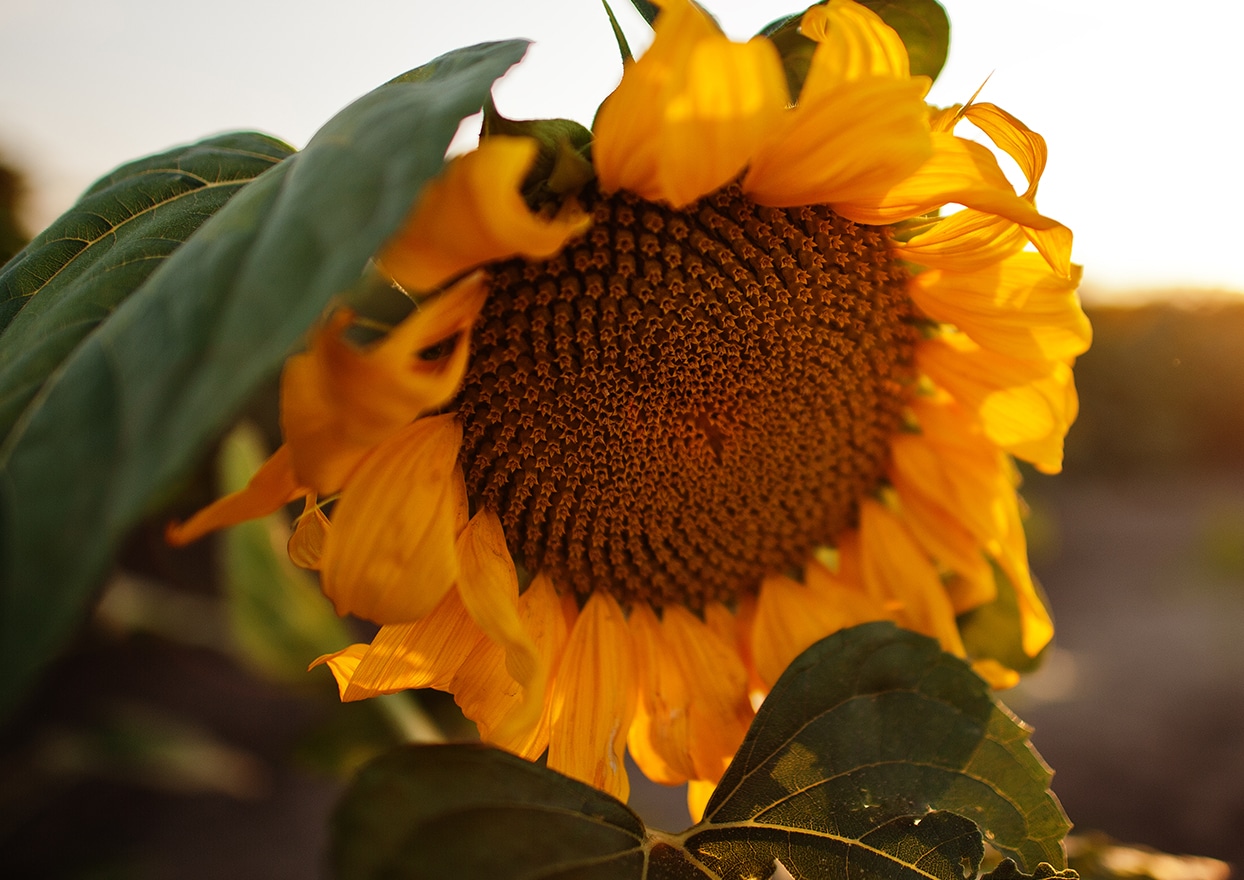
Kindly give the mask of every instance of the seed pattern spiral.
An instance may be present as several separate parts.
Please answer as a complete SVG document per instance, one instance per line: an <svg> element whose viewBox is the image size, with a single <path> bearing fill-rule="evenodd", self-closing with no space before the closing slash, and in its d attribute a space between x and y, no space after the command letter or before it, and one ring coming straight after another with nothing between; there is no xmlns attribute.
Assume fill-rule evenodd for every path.
<svg viewBox="0 0 1244 880"><path fill-rule="evenodd" d="M904 269L893 256L886 230L852 223L823 205L780 209L755 205L733 185L680 211L621 193L585 196L594 223L584 237L545 262L507 261L490 267L490 296L474 331L468 374L456 404L464 428L463 465L473 502L497 510L517 563L583 595L603 589L624 603L701 605L754 591L765 574L799 569L810 551L856 524L860 500L879 486L910 389L917 332Z"/></svg>

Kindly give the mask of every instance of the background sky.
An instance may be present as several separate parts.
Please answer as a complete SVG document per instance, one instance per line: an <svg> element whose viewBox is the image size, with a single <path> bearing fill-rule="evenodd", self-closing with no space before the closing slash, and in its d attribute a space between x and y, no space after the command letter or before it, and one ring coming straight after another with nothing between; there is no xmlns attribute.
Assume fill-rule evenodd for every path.
<svg viewBox="0 0 1244 880"><path fill-rule="evenodd" d="M566 116L586 122L622 73L607 21L597 0L358 0L350 5L324 0L221 0L192 6L160 0L0 0L0 152L27 172L31 184L30 225L39 229L67 207L92 180L129 159L225 130L254 128L301 146L336 111L373 87L450 49L484 40L525 37L535 41L527 59L497 87L497 106L510 117ZM1238 74L1238 35L1244 31L1244 4L1191 0L1180 6L1125 0L943 0L952 20L951 57L930 98L941 105L964 101L990 76L982 97L1008 109L1047 138L1051 155L1038 206L1076 231L1075 261L1085 264L1085 296L1103 298L1172 289L1244 291L1244 262L1236 258L1235 207L1244 197L1244 163L1240 163L1239 98L1227 90ZM802 7L798 0L703 0L731 35L743 39L773 19ZM614 0L637 52L644 43L645 28L624 0Z"/></svg>

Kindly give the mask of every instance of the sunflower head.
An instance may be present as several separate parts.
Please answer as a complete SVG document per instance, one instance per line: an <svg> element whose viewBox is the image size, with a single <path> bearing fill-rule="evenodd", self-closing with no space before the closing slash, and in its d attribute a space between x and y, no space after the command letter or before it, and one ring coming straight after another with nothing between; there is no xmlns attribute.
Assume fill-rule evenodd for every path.
<svg viewBox="0 0 1244 880"><path fill-rule="evenodd" d="M376 640L324 657L347 700L418 686L450 690L487 739L624 797L624 749L653 780L691 784L693 811L721 775L762 696L793 657L817 639L856 623L886 618L935 637L998 684L1013 682L1015 664L963 638L960 615L1003 598L1013 606L1018 657L1036 657L1053 631L1029 572L1012 456L1055 471L1076 405L1070 366L1089 343L1067 229L1034 208L1046 145L1016 118L987 103L935 110L897 32L852 0L829 0L768 37L734 43L690 0L665 0L652 45L600 107L592 132L562 120L517 123L490 112L478 149L447 162L377 262L415 302L411 315L378 342L359 348L343 338L355 316L338 310L287 365L281 385L284 444L244 492L223 499L171 533L177 541L305 497L290 553L320 576L337 608L381 623ZM987 146L954 133L967 120L1019 164L1028 185L1016 193Z"/></svg>

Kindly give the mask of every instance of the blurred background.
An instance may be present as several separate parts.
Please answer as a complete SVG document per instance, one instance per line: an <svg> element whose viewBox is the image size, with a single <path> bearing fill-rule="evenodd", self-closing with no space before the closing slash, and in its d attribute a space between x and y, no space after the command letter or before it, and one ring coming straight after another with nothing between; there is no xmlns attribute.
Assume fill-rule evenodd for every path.
<svg viewBox="0 0 1244 880"><path fill-rule="evenodd" d="M953 28L950 60L930 99L943 105L967 99L988 76L983 96L1014 112L1047 138L1052 153L1038 204L1074 229L1096 341L1076 367L1082 414L1068 438L1066 471L1055 477L1026 474L1032 564L1051 598L1058 636L1043 668L1003 698L1035 730L1034 743L1057 772L1053 786L1077 827L1165 850L1244 861L1244 432L1244 270L1236 256L1234 216L1244 185L1228 92L1244 10L1218 3L1157 4L945 0ZM173 553L154 522L133 535L88 627L0 734L0 867L7 876L86 878L307 878L321 875L326 822L344 779L360 761L433 721L460 731L451 701L434 694L341 706L327 672L303 673L307 660L367 632L346 632L305 577L284 563L282 525L268 522ZM537 40L526 61L497 88L497 105L510 117L563 115L587 121L621 74L607 21L596 2L361 0L346 15L331 3L222 0L194 11L146 0L112 2L1 0L0 31L0 261L66 208L91 181L126 160L228 129L257 128L301 146L341 106L392 76L459 45L521 35ZM247 415L257 429L232 437L185 491L185 512L245 477L274 435L274 388ZM705 0L732 36L744 37L799 4ZM682 798L660 789L639 789L632 805L661 828L682 827ZM642 25L620 0L614 6L637 51L644 43Z"/></svg>

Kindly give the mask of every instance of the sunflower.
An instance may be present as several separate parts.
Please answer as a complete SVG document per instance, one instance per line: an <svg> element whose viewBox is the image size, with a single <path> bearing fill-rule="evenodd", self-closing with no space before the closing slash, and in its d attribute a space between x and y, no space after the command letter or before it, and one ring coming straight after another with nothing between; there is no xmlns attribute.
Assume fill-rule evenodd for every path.
<svg viewBox="0 0 1244 880"><path fill-rule="evenodd" d="M1090 329L1077 301L1070 232L1033 207L1047 151L1041 137L987 102L932 111L924 101L929 79L910 75L904 43L874 13L848 0L834 0L805 12L800 30L816 47L794 103L777 49L767 38L733 43L689 0L664 0L653 43L599 110L588 155L563 148L539 199L531 197L535 139L494 134L444 167L376 262L416 303L415 311L378 342L362 347L345 338L357 316L338 308L281 376L283 444L246 487L169 530L176 544L304 498L289 550L296 563L315 569L337 609L381 624L375 639L324 657L345 701L424 686L451 692L485 739L626 799L625 749L653 781L689 784L691 811L697 814L740 743L758 701L799 651L842 627L883 618L936 637L947 651L966 656L956 617L996 599L998 572L1015 588L1024 652L1034 657L1052 636L1051 621L1029 573L1013 457L1053 473L1077 405L1070 364L1089 345ZM953 133L966 119L1015 160L1029 184L1017 194L987 147ZM999 687L1017 676L992 657L969 657Z"/></svg>

